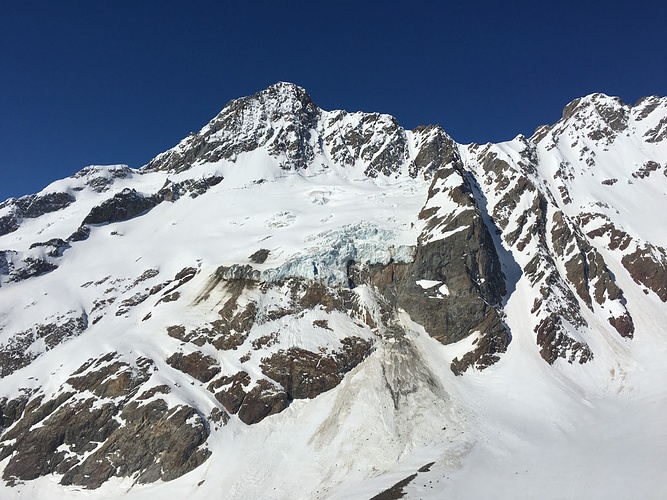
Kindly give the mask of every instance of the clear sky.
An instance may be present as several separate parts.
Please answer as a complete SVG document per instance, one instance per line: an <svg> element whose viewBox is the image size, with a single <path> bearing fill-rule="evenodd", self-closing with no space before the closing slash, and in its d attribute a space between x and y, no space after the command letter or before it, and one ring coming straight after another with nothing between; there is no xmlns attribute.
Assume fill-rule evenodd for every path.
<svg viewBox="0 0 667 500"><path fill-rule="evenodd" d="M622 1L400 1L171 1L165 0L61 1L0 0L0 200L39 191L50 182L72 174L89 164L125 163L137 168L208 122L231 99L251 94L281 80L303 85L320 108L371 111L393 114L406 129L422 124L440 124L457 142L496 142L531 133L538 125L556 122L568 101L593 92L604 92L632 103L644 95L667 95L667 4L664 0Z"/></svg>

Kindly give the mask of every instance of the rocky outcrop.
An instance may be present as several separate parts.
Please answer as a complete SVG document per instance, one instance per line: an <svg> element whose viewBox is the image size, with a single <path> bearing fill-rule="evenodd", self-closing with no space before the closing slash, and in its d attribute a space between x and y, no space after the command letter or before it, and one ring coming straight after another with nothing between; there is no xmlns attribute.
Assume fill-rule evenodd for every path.
<svg viewBox="0 0 667 500"><path fill-rule="evenodd" d="M42 195L30 195L22 197L18 199L12 199L0 204L0 208L10 207L10 214L0 217L0 236L16 231L20 225L20 221L24 218L36 218L48 213L60 210L68 206L76 200L70 193L56 192Z"/></svg>
<svg viewBox="0 0 667 500"><path fill-rule="evenodd" d="M10 260L6 258L7 254L12 254L17 255L17 252L5 252L5 267L8 275L7 282L16 282L23 281L28 279L46 274L58 268L58 266L49 259L45 257L30 256L26 256L19 260L15 259Z"/></svg>
<svg viewBox="0 0 667 500"><path fill-rule="evenodd" d="M125 189L121 192L116 194L111 198L96 206L92 209L81 224L104 224L127 220L137 216L151 209L157 205L157 201L154 197L141 194L134 189Z"/></svg>
<svg viewBox="0 0 667 500"><path fill-rule="evenodd" d="M207 356L198 351L186 355L179 353L175 353L165 361L174 368L185 373L202 382L207 382L220 372L220 367L217 361L210 356Z"/></svg>
<svg viewBox="0 0 667 500"><path fill-rule="evenodd" d="M359 338L349 337L342 340L343 345L342 349L329 355L322 354L295 347L284 351L280 351L270 357L263 358L260 366L264 374L280 384L285 390L290 399L310 399L337 386L345 374L361 362L369 353L371 349L370 343Z"/></svg>
<svg viewBox="0 0 667 500"><path fill-rule="evenodd" d="M241 371L231 376L224 376L215 380L209 384L208 389L215 394L216 398L230 414L237 414L240 420L249 425L260 421L269 416L284 411L294 399L311 399L337 386L346 374L365 359L371 351L371 343L358 337L349 337L341 340L342 348L331 353L318 353L295 347L285 350L281 350L269 357L262 358L260 367L263 374L269 379L260 379L251 387L251 379L247 372Z"/></svg>
<svg viewBox="0 0 667 500"><path fill-rule="evenodd" d="M26 397L3 402L2 411L6 430L0 437L0 458L10 458L2 476L6 481L27 480L51 473L62 475L61 483L96 488L112 476L133 477L139 483L173 479L202 464L210 454L204 445L208 432L203 419L193 408L185 406L170 408L164 400L156 399L145 402L130 401L149 378L153 369L152 361L139 357L133 365L120 361L113 353L85 363L69 378L65 387L51 399L38 396L26 402Z"/></svg>
<svg viewBox="0 0 667 500"><path fill-rule="evenodd" d="M15 231L20 227L17 217L13 214L10 214L0 217L0 236L8 234Z"/></svg>
<svg viewBox="0 0 667 500"><path fill-rule="evenodd" d="M647 131L644 135L646 142L651 143L659 143L667 139L667 117L663 117L657 125L653 128Z"/></svg>
<svg viewBox="0 0 667 500"><path fill-rule="evenodd" d="M287 281L261 282L251 266L220 267L214 272L195 303L208 302L212 294L224 296L216 319L194 328L174 324L168 328L168 335L198 347L207 344L221 351L238 351L240 364L248 362L256 351L261 352L284 341L283 330L289 331L291 322L298 322L302 316L310 311L320 311L324 314L341 313L375 325L353 291L347 288L331 287L322 282L293 278ZM231 374L218 374L221 370L215 359L197 350L189 354L177 353L166 360L171 366L190 375L197 380L208 383L208 388L229 415L236 415L245 424L254 424L273 414L281 412L295 399L312 398L337 386L346 374L361 362L372 351L372 342L359 337L349 336L337 341L340 347L330 348L322 347L318 352L298 347L281 349L269 356L262 356L255 377L251 377L245 369ZM309 324L311 328L323 330L332 338L337 338L337 334L326 319L316 319ZM259 336L255 332L259 329L273 333ZM272 298L277 296L285 298L278 303Z"/></svg>
<svg viewBox="0 0 667 500"><path fill-rule="evenodd" d="M364 173L367 177L375 178L381 175L387 176L397 173L402 165L407 165L412 175L416 176L416 169L410 161L408 142L406 133L394 118L388 115L376 113L367 114L359 113L352 115L344 111L336 111L329 114L324 126L324 146L336 163L346 167L352 167L358 162L362 162L366 165Z"/></svg>
<svg viewBox="0 0 667 500"><path fill-rule="evenodd" d="M156 195L156 198L161 201L174 202L183 196L188 195L192 198L202 195L212 187L222 182L223 178L221 175L211 175L207 177L195 179L188 179L175 183L168 179Z"/></svg>
<svg viewBox="0 0 667 500"><path fill-rule="evenodd" d="M591 245L587 242L576 226L563 215L559 210L553 214L551 234L552 244L555 254L565 262L566 276L577 294L590 310L595 311L593 300L598 305L615 312L608 315L607 320L617 331L622 337L631 338L634 332L634 321L625 306L626 300L622 291L618 286L602 255Z"/></svg>
<svg viewBox="0 0 667 500"><path fill-rule="evenodd" d="M207 343L220 350L235 350L244 343L252 326L255 322L257 314L257 307L255 301L250 301L245 304L239 304L239 299L245 290L254 288L254 284L242 279L234 280L227 284L230 295L219 312L219 318L188 331L180 325L173 325L168 328L168 334L183 341L192 343L200 347ZM214 282L219 283L217 270L213 278ZM208 293L213 289L207 286Z"/></svg>
<svg viewBox="0 0 667 500"><path fill-rule="evenodd" d="M453 161L460 162L460 157L457 144L438 126L427 126L425 127L418 127L412 131L417 138L416 153L414 160L414 164L417 171L422 171L425 178L430 179L436 171Z"/></svg>
<svg viewBox="0 0 667 500"><path fill-rule="evenodd" d="M194 163L213 162L224 159L234 161L240 154L254 150L261 146L266 147L270 154L281 159L282 169L295 170L306 168L314 156L314 136L311 131L315 128L321 112L302 88L291 84L279 83L252 96L231 101L212 121L197 134L192 134L173 149L155 158L143 168L147 171L159 170L177 172L189 169ZM282 122L282 126L275 129L273 123Z"/></svg>
<svg viewBox="0 0 667 500"><path fill-rule="evenodd" d="M262 248L254 252L249 257L250 260L254 263L259 264L263 264L267 259L270 253L271 252L267 249Z"/></svg>
<svg viewBox="0 0 667 500"><path fill-rule="evenodd" d="M10 427L20 418L24 411L30 395L29 392L23 394L20 396L13 399L9 399L5 397L0 398L0 435L8 428Z"/></svg>
<svg viewBox="0 0 667 500"><path fill-rule="evenodd" d="M27 218L36 218L48 213L60 210L68 206L76 200L70 193L56 192L43 195L30 195L17 199L14 204L16 212L20 217Z"/></svg>
<svg viewBox="0 0 667 500"><path fill-rule="evenodd" d="M633 178L642 179L649 177L651 173L656 171L662 168L662 165L654 161L649 160L642 165L637 171L632 173Z"/></svg>
<svg viewBox="0 0 667 500"><path fill-rule="evenodd" d="M210 456L210 452L205 446L208 431L203 419L194 408L182 405L170 409L164 400L159 399L145 404L134 402L127 405L118 416L124 422L124 426L114 429L104 441L102 445L85 460L65 472L60 483L67 485L71 484L83 486L87 488L96 488L112 476L125 477L134 477L137 483L151 483L159 480L168 481L177 478L199 466Z"/></svg>
<svg viewBox="0 0 667 500"><path fill-rule="evenodd" d="M667 302L667 252L665 249L651 245L646 245L643 247L639 247L633 252L624 256L621 261L632 277L634 281L645 286L657 294L663 302Z"/></svg>
<svg viewBox="0 0 667 500"><path fill-rule="evenodd" d="M552 364L560 357L571 363L577 362L582 365L593 358L593 354L589 347L585 344L574 340L567 334L567 330L563 326L563 320L562 316L556 313L552 313L541 321L535 330L537 343L540 348L540 354L547 363Z"/></svg>
<svg viewBox="0 0 667 500"><path fill-rule="evenodd" d="M616 227L607 215L599 213L584 213L578 218L588 237L593 240L599 240L611 250L620 250L626 252L621 259L621 263L629 273L635 282L646 287L656 293L663 302L667 301L667 252L664 248L641 242L633 238L625 231ZM590 225L595 229L586 229Z"/></svg>
<svg viewBox="0 0 667 500"><path fill-rule="evenodd" d="M257 423L269 416L283 411L289 406L291 399L285 391L280 386L265 379L259 379L249 391L245 388L251 383L247 372L241 371L232 376L224 377L211 383L208 387L229 414L237 414L240 420L248 425Z"/></svg>
<svg viewBox="0 0 667 500"><path fill-rule="evenodd" d="M372 266L370 272L370 283L378 288L381 294L395 306L406 310L415 321L423 325L429 334L444 343L456 342L472 333L495 310L492 305L500 303L504 289L502 274L497 275L500 267L492 248L479 241L479 225L471 224L469 229L458 233L456 238L441 240L418 247L415 262L410 264L390 264L386 266ZM447 286L447 294L438 294L436 290L428 291L418 284L421 279Z"/></svg>
<svg viewBox="0 0 667 500"><path fill-rule="evenodd" d="M86 240L89 237L91 230L88 226L80 226L77 230L68 237L68 241L73 242Z"/></svg>
<svg viewBox="0 0 667 500"><path fill-rule="evenodd" d="M261 351L281 342L281 331L308 311L321 310L325 313L341 312L359 319L367 319L368 315L358 302L355 294L349 289L330 287L321 282L294 278L284 282L258 282L248 278L257 278L250 266L218 268L214 273L197 301L205 301L216 290L223 293L225 298L218 313L219 318L199 327L188 329L178 324L168 327L168 335L200 347L209 344L219 350L246 352L238 357L242 364L250 359L252 351ZM208 388L229 414L235 415L246 424L254 424L273 414L283 411L295 399L312 398L337 386L345 375L358 364L371 352L372 342L352 336L340 339L340 347L332 350L323 349L317 352L297 347L279 350L274 355L262 357L259 367L262 377L254 380L244 371L216 376L220 370L215 360L196 351L186 356L178 352L167 360L169 364L201 381L209 382ZM254 329L269 324L274 325L274 333L247 340ZM327 320L314 320L312 326L336 335ZM280 307L268 298L277 294L285 298Z"/></svg>
<svg viewBox="0 0 667 500"><path fill-rule="evenodd" d="M26 330L13 333L5 343L0 346L0 377L5 377L27 365L46 351L50 350L68 339L80 335L88 328L88 318L85 312L78 316L73 316L74 311L70 311L67 315L60 316L55 323L38 323L33 327ZM40 350L39 346L43 344L44 348Z"/></svg>
<svg viewBox="0 0 667 500"><path fill-rule="evenodd" d="M428 199L419 217L426 220L425 228L419 240L414 261L407 264L371 265L368 272L368 283L376 288L392 308L404 310L432 336L441 342L447 344L460 341L477 331L481 333L483 338L469 354L452 364L452 370L459 375L472 366L482 369L498 360L498 354L505 352L510 338L499 316L499 308L506 289L504 278L493 241L477 207L470 185L457 169L449 167L437 170L432 181ZM459 161L457 156L447 158L455 164Z"/></svg>
<svg viewBox="0 0 667 500"><path fill-rule="evenodd" d="M558 141L560 136L572 129L579 131L579 137L585 137L604 146L611 144L619 133L623 132L627 129L630 116L630 107L626 105L618 98L611 97L598 93L574 100L564 108L562 118L553 126L549 128L549 133L554 144ZM541 135L532 137L533 142L540 142L546 134L542 133Z"/></svg>
<svg viewBox="0 0 667 500"><path fill-rule="evenodd" d="M93 165L84 168L71 177L75 179L84 179L86 186L95 192L100 193L108 191L113 184L118 180L132 178L136 171L125 165L97 166Z"/></svg>

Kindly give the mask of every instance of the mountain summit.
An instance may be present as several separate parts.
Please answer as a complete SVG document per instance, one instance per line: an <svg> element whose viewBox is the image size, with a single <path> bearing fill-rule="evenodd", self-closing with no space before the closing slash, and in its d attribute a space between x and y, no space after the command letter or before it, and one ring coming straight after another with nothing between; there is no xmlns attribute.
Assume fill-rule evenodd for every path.
<svg viewBox="0 0 667 500"><path fill-rule="evenodd" d="M147 498L164 493L180 498L392 498L566 497L657 498L667 495L661 464L667 440L661 417L667 409L667 370L662 358L667 349L667 232L660 215L667 206L667 98L649 97L632 106L599 93L570 102L558 123L501 144L459 145L439 127L404 128L385 114L321 110L300 86L280 82L252 96L231 101L212 121L136 171L126 166L91 166L32 195L0 203L0 465L3 497Z"/></svg>

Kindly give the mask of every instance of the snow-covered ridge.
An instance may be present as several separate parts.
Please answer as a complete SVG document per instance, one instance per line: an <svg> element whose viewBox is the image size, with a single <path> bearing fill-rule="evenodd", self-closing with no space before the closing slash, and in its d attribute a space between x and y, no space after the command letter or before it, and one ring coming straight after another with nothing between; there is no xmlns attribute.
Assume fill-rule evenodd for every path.
<svg viewBox="0 0 667 500"><path fill-rule="evenodd" d="M375 113L348 113L344 111L323 111L314 104L304 89L293 84L279 83L252 96L231 101L214 119L197 133L189 136L172 149L158 156L143 168L148 171L161 170L174 172L189 168L193 165L225 159L234 162L242 154L264 147L283 170L331 168L344 175L352 176L405 175L415 177L420 169L411 151L409 134L390 115Z"/></svg>

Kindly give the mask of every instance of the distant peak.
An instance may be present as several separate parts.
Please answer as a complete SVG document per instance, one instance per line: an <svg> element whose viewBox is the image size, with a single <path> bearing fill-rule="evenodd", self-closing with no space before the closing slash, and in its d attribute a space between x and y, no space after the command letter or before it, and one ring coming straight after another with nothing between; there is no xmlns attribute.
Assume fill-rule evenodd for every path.
<svg viewBox="0 0 667 500"><path fill-rule="evenodd" d="M303 99L311 100L306 90L302 87L292 83L280 81L268 87L259 93L265 93L269 95L275 96L279 95L288 97L295 96L299 98L300 100Z"/></svg>
<svg viewBox="0 0 667 500"><path fill-rule="evenodd" d="M200 134L215 132L222 126L227 126L230 116L236 122L236 126L243 124L243 129L255 128L259 122L274 121L282 118L292 121L299 121L305 123L312 124L321 112L319 108L312 100L304 88L288 82L278 82L252 95L230 101L220 113L202 130Z"/></svg>
<svg viewBox="0 0 667 500"><path fill-rule="evenodd" d="M582 98L582 101L597 103L602 103L615 104L619 105L624 106L625 104L620 97L614 96L610 96L604 93L592 93Z"/></svg>
<svg viewBox="0 0 667 500"><path fill-rule="evenodd" d="M305 167L307 163L306 158L312 158L311 130L315 128L321 115L321 111L302 87L286 82L279 82L252 95L230 101L219 114L198 132L186 138L174 148L158 156L143 168L147 170L167 170L180 171L189 169L194 162L212 162L224 159L234 161L239 154L255 150L259 147L267 147L282 154L286 157L283 164L284 169L296 169ZM292 145L292 149L286 152L287 144Z"/></svg>
<svg viewBox="0 0 667 500"><path fill-rule="evenodd" d="M549 135L555 138L569 129L571 133L584 134L590 139L597 141L602 141L607 144L611 143L617 135L627 129L632 107L625 103L618 97L600 93L593 93L573 100L564 107L561 119L552 126L545 125L538 127L530 138L531 142L539 142Z"/></svg>
<svg viewBox="0 0 667 500"><path fill-rule="evenodd" d="M569 103L564 109L562 119L564 121L576 115L578 120L582 111L596 111L604 114L605 110L621 108L627 107L619 97L609 96L602 93L593 93L580 98L578 98Z"/></svg>
<svg viewBox="0 0 667 500"><path fill-rule="evenodd" d="M318 109L307 92L304 88L289 82L278 82L250 96L230 101L225 108L236 108L250 106L257 106L268 109L279 109L283 111L295 111L306 108L313 110Z"/></svg>

